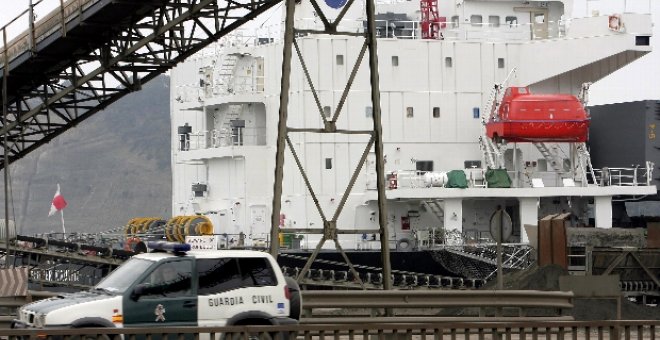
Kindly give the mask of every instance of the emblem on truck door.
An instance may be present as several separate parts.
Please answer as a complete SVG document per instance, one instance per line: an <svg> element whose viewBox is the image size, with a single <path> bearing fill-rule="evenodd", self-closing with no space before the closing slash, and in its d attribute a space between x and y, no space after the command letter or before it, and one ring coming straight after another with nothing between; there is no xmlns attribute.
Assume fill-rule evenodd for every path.
<svg viewBox="0 0 660 340"><path fill-rule="evenodd" d="M165 320L165 316L164 316L166 311L163 305L162 304L158 304L155 309L154 313L156 316L155 322L164 322Z"/></svg>

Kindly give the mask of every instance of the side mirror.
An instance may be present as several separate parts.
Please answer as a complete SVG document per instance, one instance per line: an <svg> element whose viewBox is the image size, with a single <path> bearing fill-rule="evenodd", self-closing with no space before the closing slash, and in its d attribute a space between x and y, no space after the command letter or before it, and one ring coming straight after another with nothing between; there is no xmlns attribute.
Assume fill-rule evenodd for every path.
<svg viewBox="0 0 660 340"><path fill-rule="evenodd" d="M131 293L130 297L133 301L137 301L138 300L140 296L144 295L147 289L147 286L144 284L138 284L138 285L134 287Z"/></svg>

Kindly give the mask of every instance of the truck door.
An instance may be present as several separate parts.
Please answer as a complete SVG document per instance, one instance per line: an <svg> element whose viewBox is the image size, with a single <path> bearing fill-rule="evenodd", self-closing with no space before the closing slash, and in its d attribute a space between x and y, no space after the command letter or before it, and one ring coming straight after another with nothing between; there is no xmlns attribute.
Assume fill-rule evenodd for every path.
<svg viewBox="0 0 660 340"><path fill-rule="evenodd" d="M196 294L196 287L193 283L193 259L176 259L171 261L161 262L138 284L125 294L123 300L124 326L140 326L144 327L155 326L197 326L198 310ZM135 291L141 292L138 296L132 295Z"/></svg>

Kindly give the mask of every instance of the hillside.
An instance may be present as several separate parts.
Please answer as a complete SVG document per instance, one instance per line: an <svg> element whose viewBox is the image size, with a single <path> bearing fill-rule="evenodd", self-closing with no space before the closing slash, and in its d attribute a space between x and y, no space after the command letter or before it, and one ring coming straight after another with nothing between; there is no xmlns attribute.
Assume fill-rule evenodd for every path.
<svg viewBox="0 0 660 340"><path fill-rule="evenodd" d="M10 219L15 215L18 232L25 235L61 230L60 214L48 217L51 200L59 182L62 194L68 203L63 215L68 232L96 232L123 225L134 216L161 216L166 218L171 216L170 126L169 113L169 76L160 76L145 85L143 90L126 96L106 109L96 114L10 166L10 198ZM0 209L4 218L4 204ZM0 195L4 200L4 187Z"/></svg>

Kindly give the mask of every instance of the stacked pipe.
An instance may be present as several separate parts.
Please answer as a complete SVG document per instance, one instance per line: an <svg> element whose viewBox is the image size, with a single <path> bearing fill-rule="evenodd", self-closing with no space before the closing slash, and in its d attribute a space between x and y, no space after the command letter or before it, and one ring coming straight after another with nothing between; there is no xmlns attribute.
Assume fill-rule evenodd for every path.
<svg viewBox="0 0 660 340"><path fill-rule="evenodd" d="M177 216L170 219L165 225L165 236L168 241L185 242L185 236L193 236L212 235L214 229L210 220L205 216L193 215L195 216Z"/></svg>
<svg viewBox="0 0 660 340"><path fill-rule="evenodd" d="M161 218L157 217L138 217L130 220L124 228L124 232L127 238L128 237L146 234L162 233L162 226L165 225L165 221Z"/></svg>
<svg viewBox="0 0 660 340"><path fill-rule="evenodd" d="M163 231L162 226L166 223L163 219L156 217L139 217L129 220L129 221L124 228L124 232L126 239L124 243L124 250L139 253L146 252L147 250L144 238L148 235L152 236L155 234L162 235Z"/></svg>

